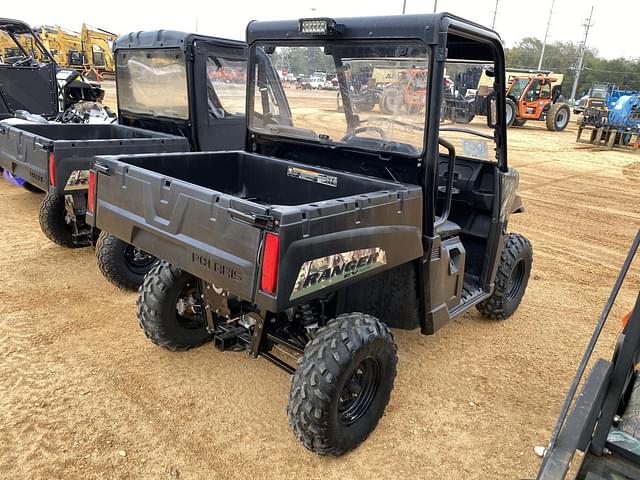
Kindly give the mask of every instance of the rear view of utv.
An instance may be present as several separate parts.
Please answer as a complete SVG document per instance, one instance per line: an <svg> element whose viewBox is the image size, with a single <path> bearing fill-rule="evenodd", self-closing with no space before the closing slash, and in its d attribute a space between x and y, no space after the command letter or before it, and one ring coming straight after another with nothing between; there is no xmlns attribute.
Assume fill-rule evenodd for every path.
<svg viewBox="0 0 640 480"><path fill-rule="evenodd" d="M247 140L245 151L102 157L93 160L89 222L164 260L146 276L137 305L140 325L151 342L172 350L185 350L212 340L219 350L244 350L252 357L261 356L293 375L287 411L293 433L307 448L320 454L341 455L364 441L377 424L389 400L396 373L396 347L390 328L415 329L430 335L475 306L488 318L504 320L516 310L526 289L532 262L531 244L521 235L508 233L509 214L523 210L516 192L519 175L507 166L505 96L493 96L496 115L461 126L440 119L445 69L488 68L495 74L495 92L505 91L504 58L501 40L495 32L449 14L256 22L248 25ZM428 83L421 111L356 112L350 95L352 79L418 68L424 70ZM316 61L317 70L335 69L344 109L334 110L335 93L318 89L302 95L292 88L285 92L274 69L286 55Z"/></svg>

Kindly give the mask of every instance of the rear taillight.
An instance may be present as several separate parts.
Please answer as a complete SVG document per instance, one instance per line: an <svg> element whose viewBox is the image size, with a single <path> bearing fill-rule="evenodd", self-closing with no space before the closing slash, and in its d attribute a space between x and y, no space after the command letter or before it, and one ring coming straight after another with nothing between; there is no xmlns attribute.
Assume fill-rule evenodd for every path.
<svg viewBox="0 0 640 480"><path fill-rule="evenodd" d="M96 177L96 173L92 169L89 173L89 184L87 204L87 211L92 214L95 212L95 195Z"/></svg>
<svg viewBox="0 0 640 480"><path fill-rule="evenodd" d="M261 290L267 293L274 294L276 290L278 269L279 253L279 237L272 233L267 233L265 237L264 249L262 261Z"/></svg>
<svg viewBox="0 0 640 480"><path fill-rule="evenodd" d="M624 327L626 327L631 317L631 315L633 312L634 311L629 311L622 319L623 328Z"/></svg>
<svg viewBox="0 0 640 480"><path fill-rule="evenodd" d="M49 182L51 186L55 187L56 185L56 179L55 160L55 156L53 152L49 152Z"/></svg>

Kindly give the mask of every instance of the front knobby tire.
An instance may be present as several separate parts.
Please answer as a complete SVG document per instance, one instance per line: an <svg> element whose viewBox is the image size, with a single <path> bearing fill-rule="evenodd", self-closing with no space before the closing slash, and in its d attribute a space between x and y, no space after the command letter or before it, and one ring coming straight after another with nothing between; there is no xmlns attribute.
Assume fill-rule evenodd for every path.
<svg viewBox="0 0 640 480"><path fill-rule="evenodd" d="M289 424L295 436L307 449L322 455L340 455L356 447L366 439L376 426L389 401L396 373L397 360L395 343L388 327L373 316L361 313L342 314L328 323L306 347L292 380L287 411Z"/></svg>
<svg viewBox="0 0 640 480"><path fill-rule="evenodd" d="M205 321L202 314L195 309L188 311L178 312L178 304L184 305L183 310L188 310L190 306L201 305L198 292L197 278L190 274L166 262L162 261L152 268L145 278L140 290L140 295L137 303L139 324L145 334L154 344L172 351L184 351L201 345L212 339L212 335L205 328Z"/></svg>
<svg viewBox="0 0 640 480"><path fill-rule="evenodd" d="M49 192L45 196L41 203L39 213L39 222L42 230L46 237L53 242L61 246L68 248L74 248L79 246L74 242L73 233L73 225L67 222L65 204L65 196Z"/></svg>
<svg viewBox="0 0 640 480"><path fill-rule="evenodd" d="M99 268L105 277L113 284L121 289L133 291L137 291L142 284L146 274L159 262L156 258L137 249L133 245L129 244L106 232L101 232L97 240L95 252Z"/></svg>
<svg viewBox="0 0 640 480"><path fill-rule="evenodd" d="M512 315L520 304L526 290L532 266L532 247L530 243L524 236L512 233L508 235L502 254L495 280L495 289L490 297L477 305L477 309L487 318L503 320Z"/></svg>
<svg viewBox="0 0 640 480"><path fill-rule="evenodd" d="M517 106L513 99L507 97L505 100L505 122L507 128L511 127L517 117Z"/></svg>
<svg viewBox="0 0 640 480"><path fill-rule="evenodd" d="M547 115L546 120L546 126L549 131L561 131L565 129L569 123L570 119L570 109L568 105L563 103L555 103L557 104L552 104Z"/></svg>

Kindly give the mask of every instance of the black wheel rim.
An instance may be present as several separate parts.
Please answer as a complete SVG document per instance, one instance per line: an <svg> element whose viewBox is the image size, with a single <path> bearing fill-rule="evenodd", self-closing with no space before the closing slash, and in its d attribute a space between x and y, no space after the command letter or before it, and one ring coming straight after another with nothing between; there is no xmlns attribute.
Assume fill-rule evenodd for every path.
<svg viewBox="0 0 640 480"><path fill-rule="evenodd" d="M354 370L345 383L340 394L338 410L338 415L341 422L345 425L352 425L365 415L372 403L378 388L381 376L381 367L379 361L372 357L366 357Z"/></svg>
<svg viewBox="0 0 640 480"><path fill-rule="evenodd" d="M137 248L132 245L128 245L125 250L125 258L128 267L133 273L145 275L156 261L155 257Z"/></svg>
<svg viewBox="0 0 640 480"><path fill-rule="evenodd" d="M518 293L519 293L523 283L525 274L525 265L524 260L520 260L516 265L512 271L507 290L507 300L510 301L517 297Z"/></svg>
<svg viewBox="0 0 640 480"><path fill-rule="evenodd" d="M179 294L176 300L176 319L182 328L189 330L203 329L204 323L201 311L201 304L199 298L199 290L195 280L188 282Z"/></svg>

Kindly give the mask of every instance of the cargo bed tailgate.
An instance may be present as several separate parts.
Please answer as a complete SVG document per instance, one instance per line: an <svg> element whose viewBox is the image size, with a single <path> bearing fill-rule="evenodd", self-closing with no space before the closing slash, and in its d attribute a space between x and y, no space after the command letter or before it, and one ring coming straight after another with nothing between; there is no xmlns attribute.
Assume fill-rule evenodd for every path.
<svg viewBox="0 0 640 480"><path fill-rule="evenodd" d="M99 157L94 164L96 199L94 214L88 214L88 222L100 228L221 288L227 289L242 298L250 299L254 297L258 253L263 231L256 225L268 212L266 208L245 200L118 161L113 157Z"/></svg>

